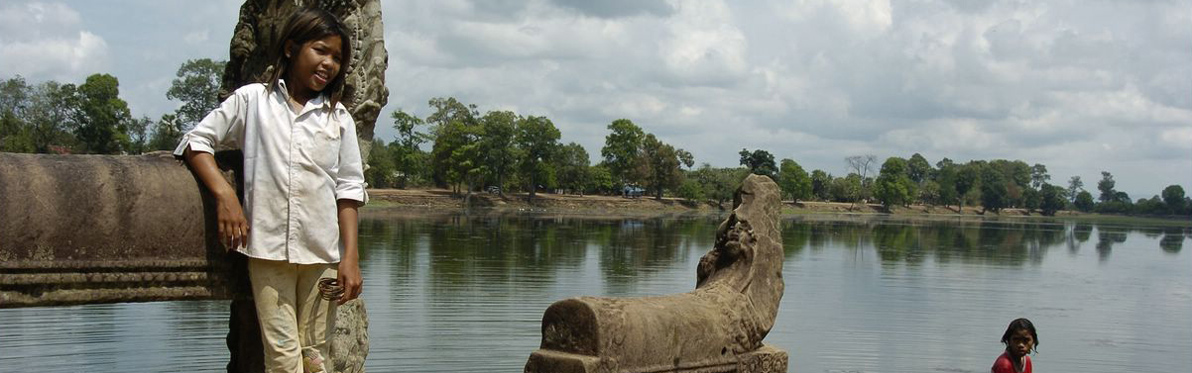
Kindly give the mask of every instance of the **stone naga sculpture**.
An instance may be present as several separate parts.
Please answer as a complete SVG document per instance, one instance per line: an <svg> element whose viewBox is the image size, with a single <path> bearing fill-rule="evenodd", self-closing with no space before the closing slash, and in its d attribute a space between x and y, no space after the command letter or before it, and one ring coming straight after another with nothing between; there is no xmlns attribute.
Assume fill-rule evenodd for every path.
<svg viewBox="0 0 1192 373"><path fill-rule="evenodd" d="M524 371L528 373L551 372L786 372L788 356L785 352L761 343L774 324L784 289L782 275L783 250L779 228L780 207L779 187L766 176L750 175L736 193L733 212L718 228L714 248L701 259L697 271L697 286L693 292L658 297L628 298L578 297L555 302L543 315L541 348L532 353Z"/></svg>

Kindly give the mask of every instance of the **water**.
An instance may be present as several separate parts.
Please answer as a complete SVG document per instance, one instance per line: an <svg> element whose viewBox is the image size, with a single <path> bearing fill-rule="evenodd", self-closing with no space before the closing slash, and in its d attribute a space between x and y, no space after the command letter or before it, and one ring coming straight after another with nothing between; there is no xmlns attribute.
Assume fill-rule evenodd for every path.
<svg viewBox="0 0 1192 373"><path fill-rule="evenodd" d="M1038 220L899 219L811 216L783 221L786 290L776 325L765 341L789 351L791 372L986 372L1002 348L999 338L1009 320L1028 316L1039 328L1040 345L1034 368L1048 372L1178 372L1192 363L1192 256L1181 252L1188 229ZM578 295L641 296L691 291L698 259L711 247L717 217L656 218L585 218L523 215L411 216L371 211L361 224L362 259L371 348L366 367L369 372L518 372L538 344L541 313L555 300ZM0 372L216 372L226 364L227 304L221 300L0 310Z"/></svg>

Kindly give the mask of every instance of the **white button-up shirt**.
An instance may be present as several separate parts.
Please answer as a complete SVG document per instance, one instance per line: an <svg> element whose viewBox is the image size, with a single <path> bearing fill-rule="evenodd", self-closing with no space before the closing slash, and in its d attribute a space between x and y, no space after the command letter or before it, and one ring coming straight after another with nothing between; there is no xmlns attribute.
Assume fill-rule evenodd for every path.
<svg viewBox="0 0 1192 373"><path fill-rule="evenodd" d="M251 228L246 247L237 249L250 257L304 264L340 262L342 248L338 224L337 199L367 202L361 159L354 121L342 103L331 110L329 99L323 95L310 100L297 112L290 103L283 81L278 90L271 90L264 84L250 84L238 89L183 137L174 154L181 156L187 147L195 151L213 153L217 150L242 148L244 156L244 211Z"/></svg>

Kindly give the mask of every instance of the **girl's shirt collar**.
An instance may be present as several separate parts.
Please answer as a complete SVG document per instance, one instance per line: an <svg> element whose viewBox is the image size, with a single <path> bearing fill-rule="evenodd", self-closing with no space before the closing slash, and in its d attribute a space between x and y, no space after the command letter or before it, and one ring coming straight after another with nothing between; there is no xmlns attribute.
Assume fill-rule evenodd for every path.
<svg viewBox="0 0 1192 373"><path fill-rule="evenodd" d="M306 102L299 114L304 113L312 108L327 107L329 106L330 100L327 99L325 94L320 93ZM283 99L286 103L288 107L291 97L284 79L278 79L278 87Z"/></svg>

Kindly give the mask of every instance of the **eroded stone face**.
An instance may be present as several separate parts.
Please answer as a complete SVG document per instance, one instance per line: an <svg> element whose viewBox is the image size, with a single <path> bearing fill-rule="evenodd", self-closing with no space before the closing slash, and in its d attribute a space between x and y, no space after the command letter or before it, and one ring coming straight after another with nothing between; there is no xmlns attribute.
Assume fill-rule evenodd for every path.
<svg viewBox="0 0 1192 373"><path fill-rule="evenodd" d="M714 247L701 259L697 272L697 288L691 292L657 297L625 298L580 297L559 301L547 309L543 318L541 348L532 353L524 372L651 372L664 371L689 372L786 372L787 353L761 343L773 326L784 290L782 275L783 252L779 227L780 210L779 187L767 177L752 175L745 180L735 199L733 213L719 226Z"/></svg>
<svg viewBox="0 0 1192 373"><path fill-rule="evenodd" d="M233 33L230 49L230 58L226 66L221 92L223 98L239 87L250 83L264 81L270 70L271 59L270 54L278 48L277 40L288 18L294 11L303 7L314 7L323 9L337 16L347 26L351 45L352 60L347 69L344 102L356 123L362 158L367 160L374 135L375 123L388 99L388 91L384 84L388 58L383 39L384 34L380 0L247 0L241 8L239 21Z"/></svg>

